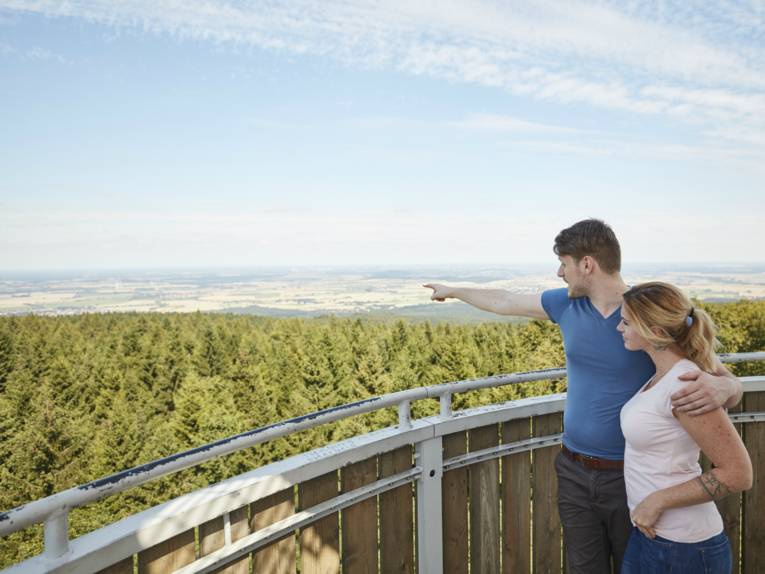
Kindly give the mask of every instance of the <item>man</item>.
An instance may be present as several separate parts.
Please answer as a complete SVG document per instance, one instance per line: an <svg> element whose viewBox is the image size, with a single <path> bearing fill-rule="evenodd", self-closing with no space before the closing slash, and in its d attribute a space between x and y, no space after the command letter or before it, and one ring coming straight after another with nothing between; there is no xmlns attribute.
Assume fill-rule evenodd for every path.
<svg viewBox="0 0 765 574"><path fill-rule="evenodd" d="M455 298L483 310L499 314L551 320L560 325L565 349L568 384L562 449L556 460L558 480L558 505L566 546L567 571L571 574L610 573L612 560L618 573L631 528L623 476L624 439L620 429L619 414L623 405L654 373L653 364L645 353L627 351L616 328L621 319L622 294L629 289L620 275L621 256L619 243L611 228L600 220L588 219L561 231L555 239L554 250L560 262L557 274L569 287L533 294L513 294L505 290L462 288L438 284L424 285L433 290L431 299L438 301ZM673 406L692 415L698 415L722 406L729 407L739 402L743 392L740 382L717 360L714 374L697 371L682 377L689 382L685 389L672 396Z"/></svg>

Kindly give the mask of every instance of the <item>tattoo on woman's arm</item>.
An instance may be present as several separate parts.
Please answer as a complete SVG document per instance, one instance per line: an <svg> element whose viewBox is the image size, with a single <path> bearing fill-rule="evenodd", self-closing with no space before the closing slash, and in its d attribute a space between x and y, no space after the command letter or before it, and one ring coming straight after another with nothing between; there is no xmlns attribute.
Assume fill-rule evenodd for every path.
<svg viewBox="0 0 765 574"><path fill-rule="evenodd" d="M718 500L731 494L731 490L722 482L718 480L712 472L701 474L698 478L701 485L711 498L713 500Z"/></svg>

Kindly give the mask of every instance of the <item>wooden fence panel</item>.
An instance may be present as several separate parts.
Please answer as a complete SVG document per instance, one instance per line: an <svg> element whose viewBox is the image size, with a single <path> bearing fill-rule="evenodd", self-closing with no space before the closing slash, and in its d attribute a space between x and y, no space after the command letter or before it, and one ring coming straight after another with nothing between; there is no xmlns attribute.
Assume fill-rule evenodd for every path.
<svg viewBox="0 0 765 574"><path fill-rule="evenodd" d="M467 467L444 472L442 479L442 510L443 532L443 565L445 574L467 574L468 570L468 472ZM461 454L465 454L467 446L466 433L462 432L443 437L443 458L447 459Z"/></svg>
<svg viewBox="0 0 765 574"><path fill-rule="evenodd" d="M377 497L372 497L356 504L342 511L342 559L344 572L363 572L374 573L378 571L377 526ZM341 469L342 487L343 492L347 492L377 481L377 458L373 457L347 466Z"/></svg>
<svg viewBox="0 0 765 574"><path fill-rule="evenodd" d="M338 514L334 513L301 530L300 537L301 561L301 574L334 574L340 571L339 540L339 525ZM337 496L338 492L338 484L337 473L334 471L299 485L299 509L305 509Z"/></svg>
<svg viewBox="0 0 765 574"><path fill-rule="evenodd" d="M173 571L191 563L195 560L195 533L193 528L172 538L143 551L138 554L138 574L163 574Z"/></svg>
<svg viewBox="0 0 765 574"><path fill-rule="evenodd" d="M470 558L472 574L500 574L500 526L499 463L498 458L474 464L469 467L470 487ZM496 424L469 430L469 450L473 452L497 446L499 441L499 427Z"/></svg>
<svg viewBox="0 0 765 574"><path fill-rule="evenodd" d="M765 572L765 530L762 526L763 522L762 516L765 511L765 422L751 422L744 425L744 441L751 458L753 469L753 488L743 494L743 534L744 538L743 553L743 573L752 574ZM744 412L765 412L765 392L751 392L744 395Z"/></svg>
<svg viewBox="0 0 765 574"><path fill-rule="evenodd" d="M223 547L225 543L223 516L204 523L199 526L199 542L200 556L205 556ZM229 514L232 542L249 534L247 515L247 506L234 510ZM249 557L245 556L235 562L214 571L217 574L248 574L250 570L249 565Z"/></svg>
<svg viewBox="0 0 765 574"><path fill-rule="evenodd" d="M736 493L716 502L717 507L722 517L726 534L729 538L732 552L732 574L740 574L741 570L741 545L742 493ZM702 472L706 472L713 467L708 458L702 454L701 459ZM743 400L740 404L729 410L731 414L742 411L743 405ZM739 424L734 425L739 433L743 436L742 431L743 426L740 422Z"/></svg>
<svg viewBox="0 0 765 574"><path fill-rule="evenodd" d="M561 529L557 506L557 477L554 464L554 460L560 449L558 445L535 450L533 456L533 561L535 574L559 574L561 570ZM556 413L532 418L534 436L540 437L559 433L562 429L562 414Z"/></svg>
<svg viewBox="0 0 765 574"><path fill-rule="evenodd" d="M380 574L414 574L413 484L406 484L380 495ZM379 473L381 478L404 472L412 467L412 447L407 445L394 451L380 455L379 464Z"/></svg>
<svg viewBox="0 0 765 574"><path fill-rule="evenodd" d="M133 574L133 562L134 564L133 555L104 569L100 570L97 574Z"/></svg>
<svg viewBox="0 0 765 574"><path fill-rule="evenodd" d="M253 564L253 573L258 574L262 573L275 574L294 574L296 570L296 549L295 535L291 534L281 540L259 550L252 554ZM290 487L251 504L250 509L251 513L250 528L254 532L294 514L295 502L294 488Z"/></svg>
<svg viewBox="0 0 765 574"><path fill-rule="evenodd" d="M223 517L219 517L203 523L199 527L199 538L200 556L206 556L223 547L225 542L224 537L224 522Z"/></svg>
<svg viewBox="0 0 765 574"><path fill-rule="evenodd" d="M529 451L502 457L502 487L503 531L503 574L530 574L531 561L531 454ZM504 423L502 431L502 442L506 444L528 439L531 433L531 419L525 418Z"/></svg>

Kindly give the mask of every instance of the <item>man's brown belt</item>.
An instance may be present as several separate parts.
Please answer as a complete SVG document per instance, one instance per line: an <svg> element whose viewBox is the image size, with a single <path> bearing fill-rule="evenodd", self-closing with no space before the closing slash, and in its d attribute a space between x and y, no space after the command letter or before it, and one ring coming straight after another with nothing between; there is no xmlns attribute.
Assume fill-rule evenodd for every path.
<svg viewBox="0 0 765 574"><path fill-rule="evenodd" d="M598 470L623 470L623 460L612 460L599 458L573 452L565 446L562 446L562 451L565 456L572 460L581 464L587 468Z"/></svg>

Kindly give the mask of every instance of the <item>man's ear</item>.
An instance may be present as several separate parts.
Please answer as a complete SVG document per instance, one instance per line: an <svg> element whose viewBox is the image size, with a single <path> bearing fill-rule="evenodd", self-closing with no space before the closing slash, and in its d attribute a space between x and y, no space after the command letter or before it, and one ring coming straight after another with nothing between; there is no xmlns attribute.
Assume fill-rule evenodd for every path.
<svg viewBox="0 0 765 574"><path fill-rule="evenodd" d="M594 258L588 255L584 255L580 261L580 264L583 272L588 273L592 273L596 269L597 263Z"/></svg>

